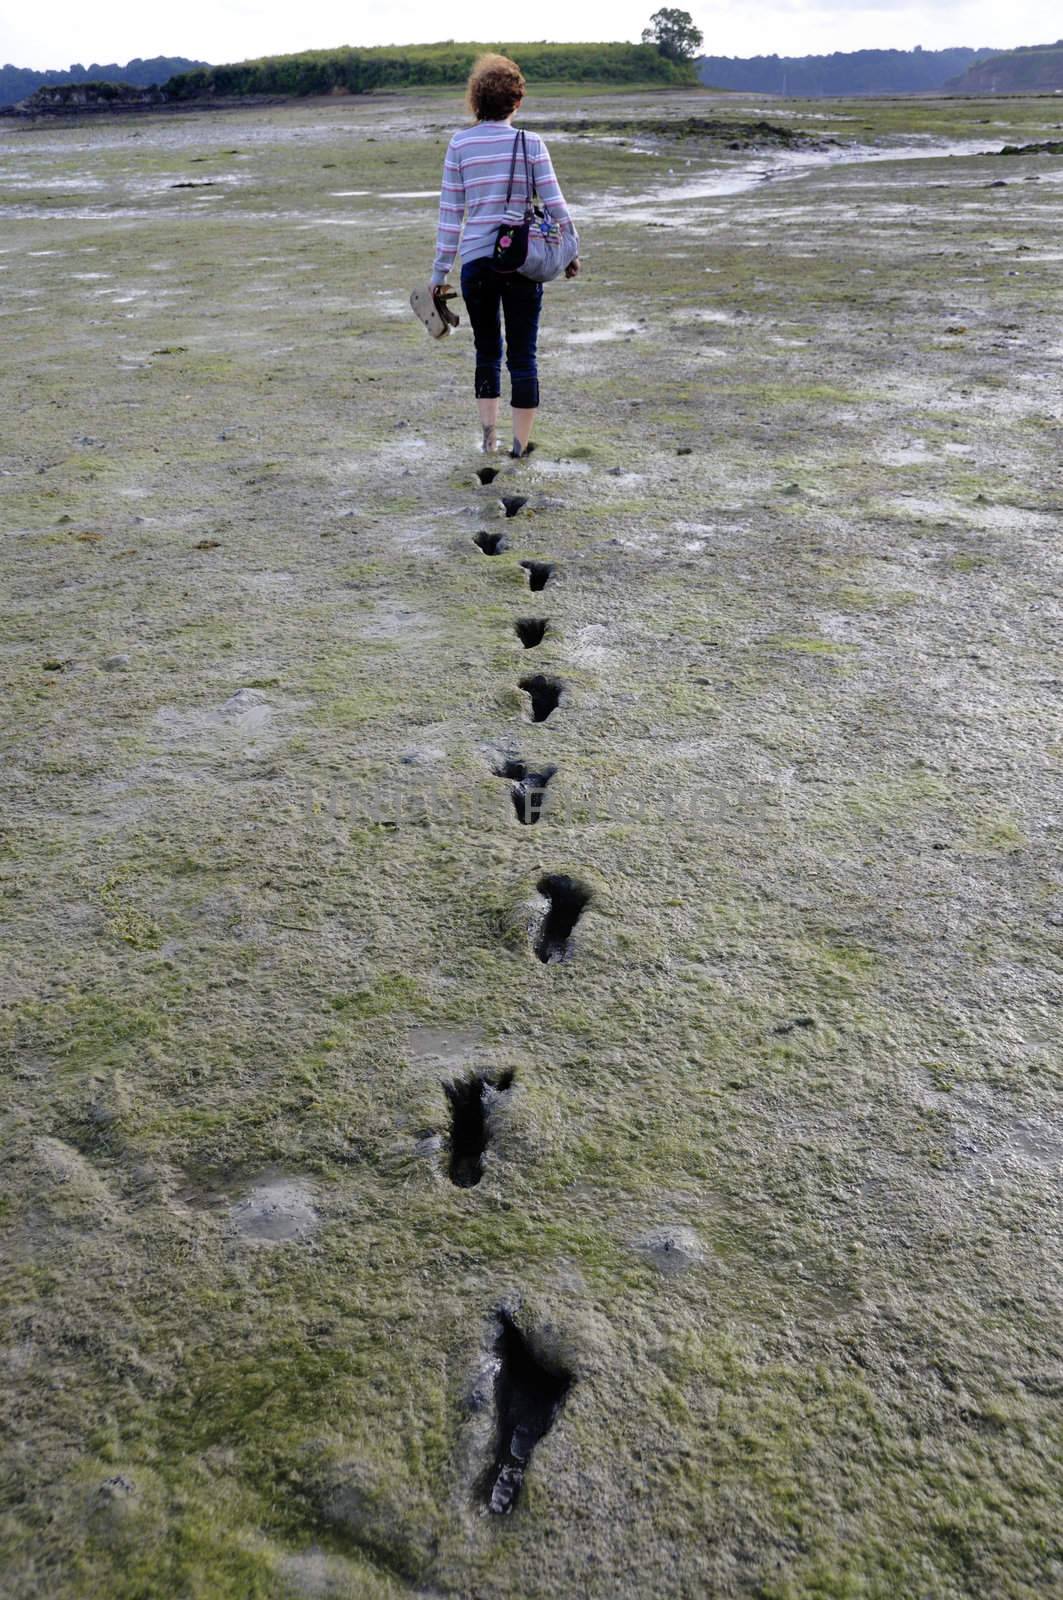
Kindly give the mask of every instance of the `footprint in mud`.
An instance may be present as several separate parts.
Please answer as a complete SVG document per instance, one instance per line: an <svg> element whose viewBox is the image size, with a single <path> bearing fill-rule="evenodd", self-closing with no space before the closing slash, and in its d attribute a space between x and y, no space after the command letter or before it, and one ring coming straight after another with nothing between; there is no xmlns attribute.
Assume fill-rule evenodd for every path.
<svg viewBox="0 0 1063 1600"><path fill-rule="evenodd" d="M512 1088L515 1074L512 1070L494 1077L481 1073L475 1073L464 1079L443 1083L443 1089L449 1103L451 1117L449 1175L454 1186L468 1188L478 1185L483 1175L484 1158L490 1138L490 1113L496 1100Z"/></svg>
<svg viewBox="0 0 1063 1600"><path fill-rule="evenodd" d="M489 532L485 530L480 530L473 537L473 542L485 555L494 556L502 553L505 549L504 536L499 532Z"/></svg>
<svg viewBox="0 0 1063 1600"><path fill-rule="evenodd" d="M476 470L476 476L481 486L486 486L491 484L499 474L501 469L493 467L483 467Z"/></svg>
<svg viewBox="0 0 1063 1600"><path fill-rule="evenodd" d="M542 591L556 570L555 565L548 562L533 560L521 560L520 565L527 573L531 591Z"/></svg>
<svg viewBox="0 0 1063 1600"><path fill-rule="evenodd" d="M542 722L548 719L559 704L563 690L563 685L560 680L540 673L523 677L519 681L519 688L529 696L531 704L531 721Z"/></svg>
<svg viewBox="0 0 1063 1600"><path fill-rule="evenodd" d="M547 902L547 908L534 941L534 949L537 957L543 964L564 962L571 959L573 952L573 932L580 918L593 898L591 890L584 884L567 875L547 875L540 878L536 886L538 892Z"/></svg>
<svg viewBox="0 0 1063 1600"><path fill-rule="evenodd" d="M545 618L519 618L514 623L514 630L524 649L528 650L536 648L540 645L549 628L549 620Z"/></svg>
<svg viewBox="0 0 1063 1600"><path fill-rule="evenodd" d="M531 770L523 761L509 758L493 769L496 776L502 777L511 782L511 795L517 818L522 824L533 825L540 820L547 787L558 769L554 764Z"/></svg>
<svg viewBox="0 0 1063 1600"><path fill-rule="evenodd" d="M528 496L519 496L505 495L501 497L501 502L504 508L506 518L513 518L528 502Z"/></svg>
<svg viewBox="0 0 1063 1600"><path fill-rule="evenodd" d="M496 1430L493 1460L479 1487L487 1512L497 1515L511 1514L516 1504L536 1445L547 1435L557 1418L574 1381L570 1372L542 1360L506 1310L498 1311L495 1350L498 1363L494 1387Z"/></svg>

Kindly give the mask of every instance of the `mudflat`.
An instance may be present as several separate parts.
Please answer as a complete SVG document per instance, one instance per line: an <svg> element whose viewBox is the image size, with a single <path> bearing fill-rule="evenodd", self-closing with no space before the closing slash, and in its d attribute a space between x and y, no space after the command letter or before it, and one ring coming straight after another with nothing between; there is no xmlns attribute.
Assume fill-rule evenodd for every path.
<svg viewBox="0 0 1063 1600"><path fill-rule="evenodd" d="M1063 165L1050 149L1059 100L812 102L568 89L529 100L584 236L584 277L546 289L538 452L480 482L468 327L433 345L406 303L431 262L439 168L459 97L442 93L0 130L0 492L3 629L2 1037L5 1066L5 1593L13 1597L513 1597L1035 1597L1059 1585L1060 1381L1060 533L1063 526Z"/></svg>

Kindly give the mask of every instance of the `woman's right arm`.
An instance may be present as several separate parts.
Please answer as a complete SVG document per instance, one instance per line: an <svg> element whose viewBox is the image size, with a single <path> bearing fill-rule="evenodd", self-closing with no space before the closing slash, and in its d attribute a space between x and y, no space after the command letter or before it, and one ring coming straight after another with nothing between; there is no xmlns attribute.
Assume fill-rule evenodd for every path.
<svg viewBox="0 0 1063 1600"><path fill-rule="evenodd" d="M444 284L451 269L458 247L465 210L465 193L460 161L451 142L445 156L441 189L435 258L431 280L432 287Z"/></svg>
<svg viewBox="0 0 1063 1600"><path fill-rule="evenodd" d="M532 170L535 189L544 204L549 210L552 217L564 227L571 226L572 222L545 143L539 138L538 143L538 151L532 163Z"/></svg>

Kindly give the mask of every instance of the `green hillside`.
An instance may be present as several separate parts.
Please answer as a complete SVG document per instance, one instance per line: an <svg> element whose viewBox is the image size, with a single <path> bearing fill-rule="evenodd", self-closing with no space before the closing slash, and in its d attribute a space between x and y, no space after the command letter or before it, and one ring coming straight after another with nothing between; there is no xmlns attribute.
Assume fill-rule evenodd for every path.
<svg viewBox="0 0 1063 1600"><path fill-rule="evenodd" d="M995 55L974 65L960 77L950 80L946 88L975 93L1038 92L1063 90L1063 38L1052 44L1026 47Z"/></svg>
<svg viewBox="0 0 1063 1600"><path fill-rule="evenodd" d="M344 90L358 94L381 88L458 84L465 80L476 57L487 50L498 50L516 59L529 77L537 79L631 83L694 84L697 80L693 64L672 62L653 46L618 43L554 44L550 43L492 44L448 41L424 46L364 48L341 47L196 69L174 76L166 86L169 97L177 99L265 94L312 95Z"/></svg>

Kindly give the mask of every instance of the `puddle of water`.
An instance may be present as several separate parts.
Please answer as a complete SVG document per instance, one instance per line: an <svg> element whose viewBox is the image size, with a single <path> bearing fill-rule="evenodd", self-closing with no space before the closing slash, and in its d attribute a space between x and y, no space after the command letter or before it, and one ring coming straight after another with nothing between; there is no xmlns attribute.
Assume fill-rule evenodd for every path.
<svg viewBox="0 0 1063 1600"><path fill-rule="evenodd" d="M672 313L674 321L687 322L729 324L736 320L734 315L725 311L705 308L681 308Z"/></svg>
<svg viewBox="0 0 1063 1600"><path fill-rule="evenodd" d="M607 217L621 209L646 208L668 203L682 202L745 193L765 182L801 177L811 171L827 167L843 167L894 161L934 160L999 153L1002 146L1000 139L991 142L970 140L887 147L854 146L837 150L788 152L705 174L677 185L666 186L632 195L612 193L583 208L586 215Z"/></svg>
<svg viewBox="0 0 1063 1600"><path fill-rule="evenodd" d="M362 197L370 195L373 192L369 190L352 190L348 191L336 191L330 192L330 197L334 198L357 197Z"/></svg>
<svg viewBox="0 0 1063 1600"><path fill-rule="evenodd" d="M847 122L854 122L858 119L854 115L835 114L820 112L791 110L774 106L769 109L759 108L748 108L745 112L747 116L827 121L832 123Z"/></svg>
<svg viewBox="0 0 1063 1600"><path fill-rule="evenodd" d="M64 175L60 177L28 177L21 179L7 178L4 187L15 190L49 189L64 192L70 191L79 192L98 190L105 187L104 179L84 176L80 177Z"/></svg>
<svg viewBox="0 0 1063 1600"><path fill-rule="evenodd" d="M438 198L439 192L438 188L424 191L403 191L381 192L378 198L387 199L401 199L408 198L413 199Z"/></svg>

